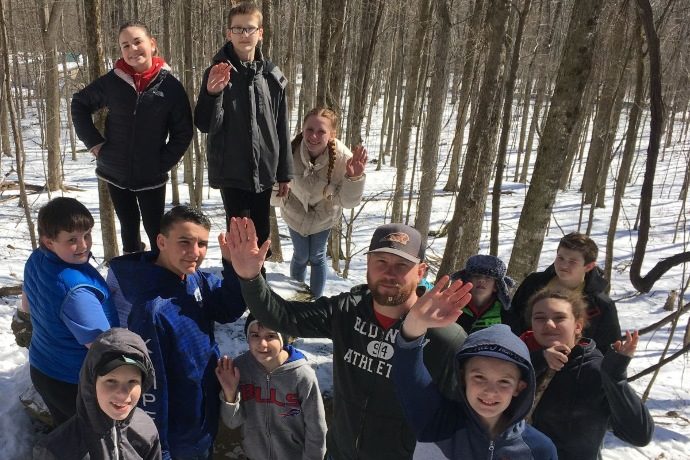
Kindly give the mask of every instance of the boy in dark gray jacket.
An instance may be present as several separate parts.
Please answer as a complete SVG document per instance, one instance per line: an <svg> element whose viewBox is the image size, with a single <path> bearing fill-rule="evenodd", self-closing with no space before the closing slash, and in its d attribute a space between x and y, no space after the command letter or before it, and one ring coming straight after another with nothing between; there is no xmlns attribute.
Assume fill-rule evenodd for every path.
<svg viewBox="0 0 690 460"><path fill-rule="evenodd" d="M242 426L243 448L248 458L269 460L277 459L323 460L326 449L326 428L324 407L315 373L302 353L290 345L285 345L281 334L265 327L250 314L244 326L250 350L234 360L225 356L219 360L216 373L223 389L221 393L221 417L225 424L231 428Z"/></svg>
<svg viewBox="0 0 690 460"><path fill-rule="evenodd" d="M36 444L32 458L41 460L62 459L68 460L85 459L154 460L161 459L161 447L158 432L152 419L141 409L136 406L141 394L151 386L155 379L153 366L144 343L140 336L126 329L113 328L98 336L91 345L81 369L77 400L77 413L66 422Z"/></svg>

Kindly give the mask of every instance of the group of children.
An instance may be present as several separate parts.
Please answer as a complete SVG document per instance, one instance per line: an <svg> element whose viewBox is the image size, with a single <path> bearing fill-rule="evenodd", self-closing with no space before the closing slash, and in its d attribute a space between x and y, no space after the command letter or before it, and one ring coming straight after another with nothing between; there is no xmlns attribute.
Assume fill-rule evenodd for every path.
<svg viewBox="0 0 690 460"><path fill-rule="evenodd" d="M594 243L584 235L570 234L561 239L552 278L545 287L529 294L524 316L528 329L520 331L508 289L513 283L505 276L505 265L494 256L472 256L453 282L472 287L464 309L428 309L427 297L440 295L449 278L444 277L411 308L396 339L392 375L404 412L418 439L416 458L475 458L492 453L500 458L596 459L607 429L630 444L644 445L650 441L655 425L644 404L627 383L625 372L639 342L637 332L605 345L605 355L586 331L608 321L606 312L583 296L588 282L585 258L574 240L588 247ZM94 458L156 458L161 448L153 421L140 409L134 410L143 391L152 384L154 372L146 347L137 335L121 328L104 279L89 263L93 220L86 208L73 198L55 198L40 210L38 222L41 245L26 263L25 298L31 309L34 332L29 353L32 379L59 427L35 447L36 458L82 458L87 452ZM325 453L325 414L316 376L301 352L286 342L280 332L269 329L249 315L244 326L249 350L234 360L225 356L218 360L216 372L221 388L221 419L230 427L243 426L244 448L252 458L322 458ZM437 390L420 358L426 330L457 321L472 332L449 366L455 366L460 390L457 400L448 400ZM564 249L579 255L578 261L563 270ZM580 282L567 291L560 273L569 281L572 273L581 273ZM538 402L534 407L536 386L544 379L551 379ZM611 336L599 326L595 331ZM609 299L602 291L598 298Z"/></svg>
<svg viewBox="0 0 690 460"><path fill-rule="evenodd" d="M423 286L396 339L391 376L406 416L417 437L416 458L597 458L607 428L626 441L639 446L650 442L654 425L647 409L627 383L625 371L638 343L636 332L622 339L615 306L605 292L606 282L596 264L597 246L583 234L568 234L561 240L553 266L527 277L510 300L514 282L506 274L505 264L495 256L477 255L469 258L464 268L451 276L452 286L472 285L462 309L430 307L429 298L442 296L450 278L443 276L435 286ZM193 119L197 127L208 134L210 184L220 189L227 216L250 216L256 225L259 247L269 236L269 206L280 206L295 248L290 268L291 276L304 282L307 264L311 266L310 288L317 297L323 293L326 277L326 243L341 209L355 207L362 199L367 153L360 145L352 152L336 138L337 114L321 107L306 113L302 132L289 146L284 76L256 47L262 36L261 11L253 3L234 6L228 18L227 42L205 73ZM161 458L161 444L153 421L137 405L142 393L155 382L154 367L141 337L125 329L127 314L119 316L107 284L89 263L93 217L82 204L71 198L55 198L40 210L38 223L41 245L26 262L23 303L30 312L34 331L29 352L31 378L59 427L36 445L34 458ZM157 53L157 43L144 24L134 22L123 25L118 35L122 56L114 70L75 95L72 106L78 135L98 160L97 174L108 183L121 226L124 252L142 250L138 223L142 217L152 250L156 250L168 171L178 161L192 138L192 116L184 90ZM316 376L302 353L250 315L244 324L249 351L234 359L224 356L217 361L221 419L230 427L243 426L244 449L250 458L324 458L326 429L324 409ZM427 330L457 321L470 335L449 366L455 367L460 391L455 401L445 398L434 385L421 357ZM90 115L102 106L110 108L104 136L95 128ZM551 379L535 407L536 385Z"/></svg>

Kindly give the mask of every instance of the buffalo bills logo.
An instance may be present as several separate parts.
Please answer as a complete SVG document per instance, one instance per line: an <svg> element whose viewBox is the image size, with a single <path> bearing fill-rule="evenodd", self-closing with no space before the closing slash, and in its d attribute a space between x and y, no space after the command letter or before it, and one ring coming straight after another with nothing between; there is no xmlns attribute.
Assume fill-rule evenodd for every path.
<svg viewBox="0 0 690 460"><path fill-rule="evenodd" d="M406 233L400 232L395 232L397 233L392 233L387 235L380 240L383 241L389 241L398 243L402 245L406 245L409 242L410 238Z"/></svg>
<svg viewBox="0 0 690 460"><path fill-rule="evenodd" d="M282 417L291 417L299 415L302 413L301 409L297 408L293 408L288 411L283 413L278 414Z"/></svg>

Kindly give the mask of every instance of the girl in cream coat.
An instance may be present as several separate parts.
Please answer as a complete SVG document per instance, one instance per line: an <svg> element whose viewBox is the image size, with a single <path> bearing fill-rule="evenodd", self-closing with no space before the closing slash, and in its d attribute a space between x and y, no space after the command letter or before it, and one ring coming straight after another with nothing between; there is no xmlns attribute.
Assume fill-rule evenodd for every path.
<svg viewBox="0 0 690 460"><path fill-rule="evenodd" d="M299 281L305 281L307 264L311 264L310 288L315 298L322 295L327 274L326 245L331 228L340 216L342 208L353 208L361 202L365 179L364 171L367 158L366 150L360 144L353 153L336 137L337 116L331 109L316 108L307 113L303 122L303 130L292 142L294 177L289 195L285 197L278 197L275 190L270 204L280 207L282 216L289 228L293 244L293 256L291 262L291 277Z"/></svg>

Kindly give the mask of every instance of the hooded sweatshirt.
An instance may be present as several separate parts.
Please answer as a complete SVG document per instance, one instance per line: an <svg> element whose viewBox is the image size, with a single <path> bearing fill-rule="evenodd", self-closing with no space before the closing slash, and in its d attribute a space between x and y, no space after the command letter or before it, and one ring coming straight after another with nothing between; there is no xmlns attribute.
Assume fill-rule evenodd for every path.
<svg viewBox="0 0 690 460"><path fill-rule="evenodd" d="M495 325L470 335L456 354L456 364L460 370L469 358L479 356L501 359L517 365L527 386L512 401L503 414L506 428L497 437L492 437L466 399L464 388L460 395L460 401L450 400L442 396L433 382L422 360L422 349L427 337L422 336L412 341L406 341L400 333L396 339L392 376L398 397L406 417L418 440L414 458L426 460L443 459L531 459L548 460L557 458L555 445L544 435L523 421L533 404L535 389L535 379L527 348L510 330L507 325Z"/></svg>
<svg viewBox="0 0 690 460"><path fill-rule="evenodd" d="M283 459L322 460L326 451L325 444L326 432L325 413L321 395L314 370L309 366L304 355L290 344L284 348L289 354L288 359L279 367L268 373L249 351L238 357L233 363L240 369L240 381L236 402L226 402L221 391L221 417L225 424L231 428L242 426L243 446L245 453L252 459L274 460Z"/></svg>
<svg viewBox="0 0 690 460"><path fill-rule="evenodd" d="M264 326L293 336L330 338L333 342L333 415L327 435L327 453L333 460L399 460L412 458L415 443L412 431L395 396L394 385L391 379L393 344L401 326L401 319L386 329L379 324L374 311L372 295L366 285L355 286L351 290L332 297L322 297L312 302L287 301L271 291L262 276L249 280L240 280L243 295L251 312ZM424 349L424 362L443 393L449 396L455 394L455 369L448 365L465 337L464 331L456 323L447 327L430 330Z"/></svg>
<svg viewBox="0 0 690 460"><path fill-rule="evenodd" d="M211 448L218 428L220 406L217 396L221 387L215 375L215 367L220 354L215 338L215 322L224 323L233 322L244 313L245 307L234 272L225 271L223 280L212 274L197 270L181 279L176 273L155 264L157 254L144 251L114 258L110 261L109 284L115 291L114 297L117 309L123 317L128 317L128 327L145 340L156 371L156 384L140 401L140 405L154 419L160 435L164 458L203 455Z"/></svg>
<svg viewBox="0 0 690 460"><path fill-rule="evenodd" d="M96 392L97 369L104 363L118 356L125 356L141 363L146 370L143 376L141 388L142 393L151 387L155 379L153 367L143 340L136 334L125 329L114 328L103 333L92 343L81 370L77 401L77 414L38 442L34 449L33 458L43 460L76 460L80 459L89 460L112 459L128 460L161 458L161 447L157 430L151 418L141 408L135 407L124 420L116 421L112 419L101 410L98 404Z"/></svg>

